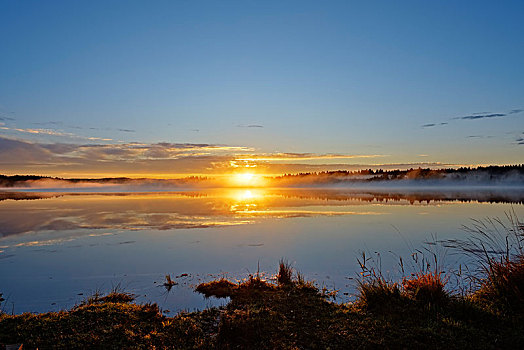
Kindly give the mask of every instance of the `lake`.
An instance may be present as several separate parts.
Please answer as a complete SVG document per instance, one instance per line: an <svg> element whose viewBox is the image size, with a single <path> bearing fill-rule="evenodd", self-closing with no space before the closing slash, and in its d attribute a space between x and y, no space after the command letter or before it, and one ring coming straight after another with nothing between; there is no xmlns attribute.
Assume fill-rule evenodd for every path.
<svg viewBox="0 0 524 350"><path fill-rule="evenodd" d="M69 308L97 291L106 292L116 287L135 294L139 302L156 302L168 314L223 304L223 300L207 300L192 291L199 282L223 276L233 279L241 279L258 272L268 279L276 273L279 259L285 258L308 279L315 280L319 286L339 290L339 301L351 300L359 270L357 259L363 251L380 263L383 273L394 276L399 274L399 256L408 259L415 249L422 249L424 242L464 237L462 226L470 224L472 219L503 216L513 210L520 218L524 217L524 190L520 188L496 189L492 188L382 189L223 189L200 191L137 193L112 193L0 192L0 291L7 300L2 305L6 312L41 312ZM179 283L168 292L162 285L167 274ZM442 258L455 264L457 257L450 254Z"/></svg>

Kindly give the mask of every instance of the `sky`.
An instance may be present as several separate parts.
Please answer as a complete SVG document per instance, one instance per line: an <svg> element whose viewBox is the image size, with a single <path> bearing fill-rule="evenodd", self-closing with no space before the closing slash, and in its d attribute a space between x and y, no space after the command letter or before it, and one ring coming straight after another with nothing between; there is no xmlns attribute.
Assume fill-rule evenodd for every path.
<svg viewBox="0 0 524 350"><path fill-rule="evenodd" d="M376 167L399 168L523 163L524 156L524 2L520 1L182 1L32 1L0 0L0 173L82 177L103 176L172 177L249 171L276 174L280 173Z"/></svg>

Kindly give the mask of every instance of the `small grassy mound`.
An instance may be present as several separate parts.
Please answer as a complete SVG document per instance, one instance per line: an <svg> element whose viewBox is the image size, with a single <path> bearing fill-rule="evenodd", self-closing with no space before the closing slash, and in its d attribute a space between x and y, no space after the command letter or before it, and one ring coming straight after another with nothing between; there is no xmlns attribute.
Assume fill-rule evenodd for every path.
<svg viewBox="0 0 524 350"><path fill-rule="evenodd" d="M132 294L123 292L112 291L108 294L104 296L97 292L92 296L89 297L84 301L80 304L81 306L93 304L114 303L128 303L132 302L135 298Z"/></svg>
<svg viewBox="0 0 524 350"><path fill-rule="evenodd" d="M212 297L222 298L231 297L235 292L238 288L238 285L225 279L217 280L205 283L199 284L195 290L196 291L202 294L207 298Z"/></svg>
<svg viewBox="0 0 524 350"><path fill-rule="evenodd" d="M162 317L156 305L138 305L126 303L104 301L76 307L69 311L54 312L36 315L28 313L16 316L0 315L0 343L7 344L23 343L25 348L38 348L42 349L55 348L101 348L109 345L113 348L130 348L137 344L150 344L146 337L160 327Z"/></svg>

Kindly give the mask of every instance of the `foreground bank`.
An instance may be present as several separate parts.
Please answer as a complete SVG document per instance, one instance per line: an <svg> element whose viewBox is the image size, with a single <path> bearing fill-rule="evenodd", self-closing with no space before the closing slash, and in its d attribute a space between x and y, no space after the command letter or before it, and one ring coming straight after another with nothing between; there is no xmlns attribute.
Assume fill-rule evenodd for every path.
<svg viewBox="0 0 524 350"><path fill-rule="evenodd" d="M0 344L24 344L24 348L159 348L249 348L290 349L329 348L335 349L387 347L395 348L522 348L524 344L524 328L521 293L523 260L508 265L504 280L514 284L504 291L487 277L482 288L469 295L454 296L445 291L439 274L431 273L415 275L398 283L387 281L377 274L370 274L361 281L357 300L349 305L331 302L334 292L319 289L292 271L288 265L282 263L275 281L267 282L254 275L242 283L218 280L199 285L196 290L206 296L229 297L230 301L224 308L214 308L192 313L182 313L174 317L165 317L155 304L135 304L130 294L114 292L105 296L92 297L68 311L39 314L0 315Z"/></svg>

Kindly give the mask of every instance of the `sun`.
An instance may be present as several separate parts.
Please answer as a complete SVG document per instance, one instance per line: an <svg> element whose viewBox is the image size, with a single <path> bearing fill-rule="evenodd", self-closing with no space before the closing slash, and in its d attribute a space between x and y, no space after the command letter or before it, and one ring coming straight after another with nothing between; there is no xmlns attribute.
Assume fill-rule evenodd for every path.
<svg viewBox="0 0 524 350"><path fill-rule="evenodd" d="M253 173L238 173L233 175L232 181L235 186L247 187L252 186L260 186L261 184L261 176Z"/></svg>
<svg viewBox="0 0 524 350"><path fill-rule="evenodd" d="M243 173L239 174L236 174L235 177L236 182L242 184L247 184L251 182L255 176L254 174L250 173Z"/></svg>

